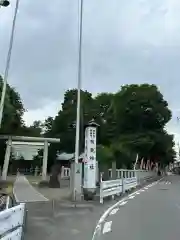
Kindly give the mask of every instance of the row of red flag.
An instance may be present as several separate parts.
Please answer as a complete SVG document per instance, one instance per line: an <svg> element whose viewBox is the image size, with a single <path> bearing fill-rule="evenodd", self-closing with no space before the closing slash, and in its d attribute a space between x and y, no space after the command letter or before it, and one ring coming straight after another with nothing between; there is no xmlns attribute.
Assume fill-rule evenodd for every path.
<svg viewBox="0 0 180 240"><path fill-rule="evenodd" d="M145 161L144 162L144 158L142 158L140 164L139 168L142 170L142 169L147 170L151 170L155 168L158 168L158 163L157 162L155 163L149 160Z"/></svg>

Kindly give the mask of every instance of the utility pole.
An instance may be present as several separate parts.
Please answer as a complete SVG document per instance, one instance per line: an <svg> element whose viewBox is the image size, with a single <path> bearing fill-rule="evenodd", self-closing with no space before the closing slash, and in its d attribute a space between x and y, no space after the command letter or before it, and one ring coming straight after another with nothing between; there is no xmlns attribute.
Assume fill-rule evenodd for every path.
<svg viewBox="0 0 180 240"><path fill-rule="evenodd" d="M82 176L78 176L82 173L81 172L79 169L79 148L80 130L80 107L81 81L82 74L81 70L82 66L82 32L83 14L83 0L79 0L79 29L78 27L79 33L78 52L78 74L77 93L77 103L76 122L76 130L75 149L75 160L74 171L73 195L73 199L74 201L81 197L81 186L82 182L80 182L80 178L81 180Z"/></svg>
<svg viewBox="0 0 180 240"><path fill-rule="evenodd" d="M179 140L177 144L178 146L178 160L180 160L180 147ZM177 118L177 122L179 125L180 118L178 116Z"/></svg>
<svg viewBox="0 0 180 240"><path fill-rule="evenodd" d="M14 34L16 25L16 21L17 15L19 4L19 0L16 0L16 4L14 14L12 26L10 38L8 52L6 62L5 70L3 78L3 85L1 97L0 104L0 127L1 129L3 114L4 106L6 91L7 85L7 81L9 72L11 57L13 45L14 39ZM3 0L5 1L0 1L0 6L8 6L9 1L7 1Z"/></svg>

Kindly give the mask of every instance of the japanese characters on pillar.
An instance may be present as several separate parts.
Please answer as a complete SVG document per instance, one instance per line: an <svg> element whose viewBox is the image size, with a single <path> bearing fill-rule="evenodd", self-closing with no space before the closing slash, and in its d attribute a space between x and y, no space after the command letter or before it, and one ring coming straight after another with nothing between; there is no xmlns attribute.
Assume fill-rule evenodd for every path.
<svg viewBox="0 0 180 240"><path fill-rule="evenodd" d="M85 146L84 163L84 188L91 189L95 189L96 187L96 125L93 121L93 123L88 124L85 130Z"/></svg>

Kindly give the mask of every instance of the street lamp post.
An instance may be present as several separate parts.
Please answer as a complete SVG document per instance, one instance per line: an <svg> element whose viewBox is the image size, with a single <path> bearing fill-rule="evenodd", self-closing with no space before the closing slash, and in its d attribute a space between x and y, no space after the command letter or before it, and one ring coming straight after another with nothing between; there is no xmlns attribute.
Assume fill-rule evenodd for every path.
<svg viewBox="0 0 180 240"><path fill-rule="evenodd" d="M180 147L179 140L177 144L178 148L178 160L180 160ZM178 118L177 116L177 122L179 125L180 120L179 116Z"/></svg>
<svg viewBox="0 0 180 240"><path fill-rule="evenodd" d="M81 197L81 187L79 187L79 183L81 186L81 182L80 184L79 179L81 179L81 177L79 178L80 171L79 170L79 146L80 128L80 103L81 85L81 78L82 56L82 32L83 14L83 0L79 0L79 32L78 53L78 75L77 94L77 102L76 121L76 129L75 148L75 160L74 179L73 198L73 200L77 200L77 198Z"/></svg>
<svg viewBox="0 0 180 240"><path fill-rule="evenodd" d="M14 35L16 23L17 14L19 5L19 0L16 0L16 4L15 9L13 20L12 26L10 39L8 51L6 63L4 75L3 81L3 85L1 97L0 104L0 127L1 129L3 113L5 98L6 91L7 85L8 74L9 72L11 58L13 43L14 39ZM5 6L9 6L7 5L9 1L1 1L0 4L2 7L4 2Z"/></svg>

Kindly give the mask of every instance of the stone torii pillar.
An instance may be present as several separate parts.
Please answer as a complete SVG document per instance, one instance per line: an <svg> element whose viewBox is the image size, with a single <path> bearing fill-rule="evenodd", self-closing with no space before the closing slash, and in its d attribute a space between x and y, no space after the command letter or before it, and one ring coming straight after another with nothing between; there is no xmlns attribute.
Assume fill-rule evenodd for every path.
<svg viewBox="0 0 180 240"><path fill-rule="evenodd" d="M47 179L46 180L47 176L47 168L48 154L48 141L45 141L44 144L44 148L43 159L42 174L42 181L46 181Z"/></svg>
<svg viewBox="0 0 180 240"><path fill-rule="evenodd" d="M8 171L9 163L10 156L11 152L12 141L10 137L6 143L6 149L4 163L2 173L2 180L6 180Z"/></svg>

